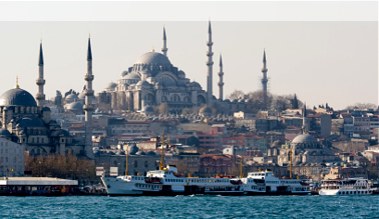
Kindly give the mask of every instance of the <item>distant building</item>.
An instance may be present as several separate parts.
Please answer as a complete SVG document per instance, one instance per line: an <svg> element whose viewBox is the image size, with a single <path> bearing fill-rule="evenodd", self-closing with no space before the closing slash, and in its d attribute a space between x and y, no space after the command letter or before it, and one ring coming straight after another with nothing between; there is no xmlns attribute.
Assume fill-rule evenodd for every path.
<svg viewBox="0 0 379 219"><path fill-rule="evenodd" d="M0 129L0 176L23 176L24 174L24 145L18 144L13 142L9 140L11 137L10 133L6 130L2 129L1 131Z"/></svg>

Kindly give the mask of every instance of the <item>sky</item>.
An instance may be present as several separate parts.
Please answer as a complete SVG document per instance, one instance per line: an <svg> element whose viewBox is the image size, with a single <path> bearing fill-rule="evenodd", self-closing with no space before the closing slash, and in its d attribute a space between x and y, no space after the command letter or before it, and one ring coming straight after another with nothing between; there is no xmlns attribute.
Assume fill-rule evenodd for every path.
<svg viewBox="0 0 379 219"><path fill-rule="evenodd" d="M81 91L84 84L84 75L86 71L87 39L91 35L93 61L94 87L96 93L101 91L111 82L116 82L123 71L132 66L140 56L153 50L159 53L163 45L161 28L166 27L168 50L168 56L172 64L185 72L187 78L200 83L205 90L207 69L206 62L208 19L212 22L214 61L213 94L218 97L218 66L220 53L222 54L224 67L224 92L226 97L235 90L240 90L246 93L261 89L262 50L266 49L270 92L277 95L292 95L296 93L298 98L311 106L327 103L338 110L357 103L371 103L378 104L378 41L377 2L325 2L321 3L311 2L266 2L206 2L205 5L199 2L163 2L155 1L138 3L134 2L116 2L112 4L101 2L0 2L0 94L15 87L18 75L20 87L35 95L37 91L38 62L39 44L42 39L44 55L46 85L45 92L48 98L54 97L56 89L65 92L71 89ZM66 8L69 14L64 14Z"/></svg>

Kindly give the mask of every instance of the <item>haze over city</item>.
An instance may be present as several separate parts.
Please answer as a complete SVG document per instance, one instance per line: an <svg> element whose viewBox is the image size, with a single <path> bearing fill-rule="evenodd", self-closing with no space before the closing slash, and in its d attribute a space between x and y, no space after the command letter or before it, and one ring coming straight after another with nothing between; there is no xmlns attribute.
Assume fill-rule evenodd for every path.
<svg viewBox="0 0 379 219"><path fill-rule="evenodd" d="M246 93L261 90L261 74L263 50L266 49L269 81L269 92L279 95L296 95L310 106L328 103L337 110L356 103L369 103L378 104L378 36L377 21L364 20L352 21L310 21L306 20L288 21L235 20L225 21L218 18L212 19L212 12L208 12L212 24L214 47L214 66L213 95L218 93L218 66L220 53L223 57L224 66L225 98L236 89ZM64 92L73 89L79 92L83 89L86 66L86 40L91 35L93 54L94 89L96 93L102 91L111 81L116 82L120 77L122 72L132 66L141 55L152 50L160 52L163 44L162 37L162 30L165 26L167 33L168 56L173 65L184 71L187 77L200 83L204 89L206 85L206 48L208 20L184 21L178 17L177 21L173 19L153 19L159 21L136 20L106 21L63 21L53 21L37 19L26 21L4 21L0 23L1 28L0 57L3 62L1 69L2 80L1 93L15 86L17 75L21 87L35 95L37 91L36 81L38 73L38 60L39 44L41 40L44 48L46 89L47 98L52 98L57 90ZM182 7L172 9L182 10Z"/></svg>

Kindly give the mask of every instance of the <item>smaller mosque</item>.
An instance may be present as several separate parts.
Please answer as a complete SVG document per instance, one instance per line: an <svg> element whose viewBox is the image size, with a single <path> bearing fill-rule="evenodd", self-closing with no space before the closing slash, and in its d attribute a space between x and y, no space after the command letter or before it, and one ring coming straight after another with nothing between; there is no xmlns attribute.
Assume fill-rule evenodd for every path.
<svg viewBox="0 0 379 219"><path fill-rule="evenodd" d="M285 144L280 148L279 153L275 152L273 153L271 148L271 154L278 153L278 159L277 161L280 166L294 164L292 165L310 164L315 163L330 162L335 161L336 157L331 149L321 144L315 137L308 133L308 129L309 125L306 116L306 105L304 105L303 114L303 133L295 137L290 144Z"/></svg>
<svg viewBox="0 0 379 219"><path fill-rule="evenodd" d="M7 134L9 140L16 142L20 144L26 145L26 149L30 155L64 154L69 153L79 154L82 147L72 147L72 139L69 135L68 131L61 129L60 125L54 120L51 119L51 113L49 107L38 107L36 101L30 93L22 89L17 84L16 88L8 90L0 96L0 112L2 116L0 120L1 124L1 132Z"/></svg>
<svg viewBox="0 0 379 219"><path fill-rule="evenodd" d="M93 156L91 140L91 122L87 117L91 117L91 113L93 108L91 101L93 97L92 82L93 78L92 71L92 57L90 43L89 39L88 46L88 54L87 61L88 71L85 76L87 83L84 92L84 106L82 106L86 114L86 139L84 143L76 140L54 120L51 117L51 109L45 106L46 101L44 91L44 67L42 47L42 43L40 44L39 67L39 75L36 81L38 88L38 92L35 99L28 91L21 89L17 79L16 88L8 90L0 96L0 122L1 128L0 132L2 137L25 146L25 150L32 156L42 155L57 154L63 155L70 154L92 158ZM55 102L62 102L60 94L60 99L56 98ZM78 100L72 99L70 103L71 104Z"/></svg>

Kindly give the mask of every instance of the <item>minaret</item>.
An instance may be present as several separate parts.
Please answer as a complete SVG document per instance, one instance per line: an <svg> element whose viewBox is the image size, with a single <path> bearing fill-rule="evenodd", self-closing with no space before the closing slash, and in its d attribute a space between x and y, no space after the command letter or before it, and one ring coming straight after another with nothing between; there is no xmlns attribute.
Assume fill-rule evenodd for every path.
<svg viewBox="0 0 379 219"><path fill-rule="evenodd" d="M86 86L85 87L85 103L83 107L83 108L85 112L85 152L88 158L93 158L92 141L92 113L94 109L93 110L92 100L94 95L94 91L92 89L92 82L94 78L93 74L92 73L92 57L91 46L90 37L88 40L87 62L87 72L85 75Z"/></svg>
<svg viewBox="0 0 379 219"><path fill-rule="evenodd" d="M302 130L302 134L306 134L308 133L307 124L307 114L306 107L306 103L304 103L303 110L303 119Z"/></svg>
<svg viewBox="0 0 379 219"><path fill-rule="evenodd" d="M167 56L167 52L168 50L167 45L167 41L165 27L163 29L163 46L162 50L161 50L164 55Z"/></svg>
<svg viewBox="0 0 379 219"><path fill-rule="evenodd" d="M44 88L45 83L44 76L44 64L43 57L42 42L40 43L39 60L39 65L38 63L39 69L39 75L37 81L36 79L36 83L38 86L38 92L36 96L37 101L37 105L40 107L42 107L44 103L45 99Z"/></svg>
<svg viewBox="0 0 379 219"><path fill-rule="evenodd" d="M208 37L208 43L207 41L208 50L207 54L208 58L207 64L208 68L207 79L207 98L209 106L211 103L212 105L212 101L213 93L212 95L213 89L212 90L213 80L213 60L212 44L213 46L212 37L211 23L209 20Z"/></svg>
<svg viewBox="0 0 379 219"><path fill-rule="evenodd" d="M219 100L223 100L223 84L224 86L223 77L224 74L223 69L222 57L220 54L220 59L219 64L220 70L218 74L219 76L219 84L218 82L219 90Z"/></svg>
<svg viewBox="0 0 379 219"><path fill-rule="evenodd" d="M262 85L263 99L264 104L265 108L267 108L268 100L268 95L267 86L268 82L267 73L268 70L266 64L266 54L264 49L263 60L263 69L262 67L263 78L261 80Z"/></svg>

